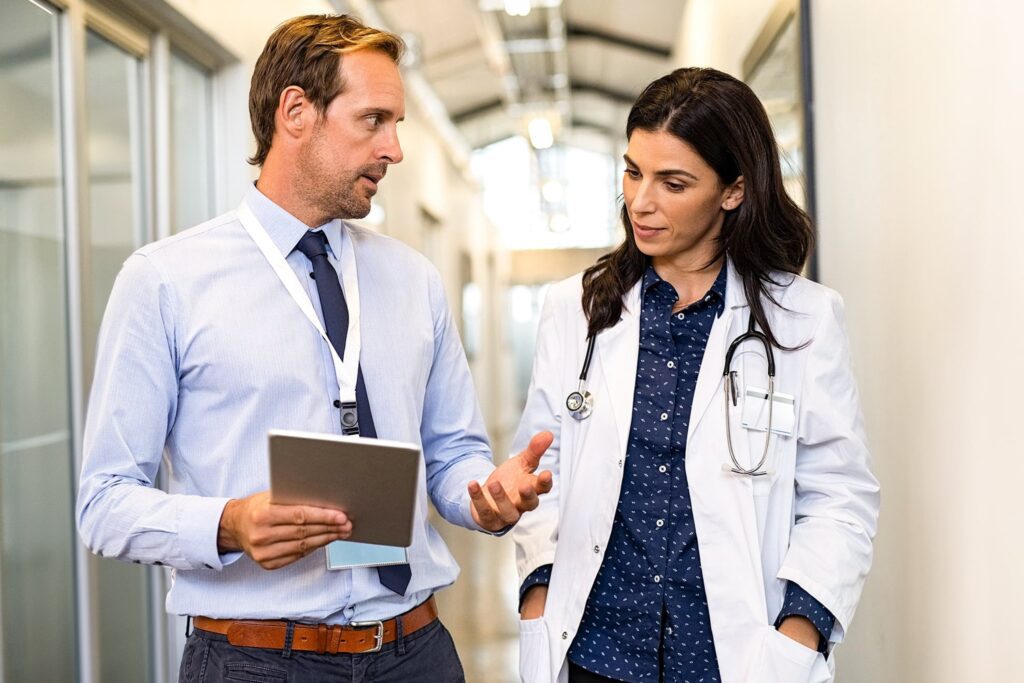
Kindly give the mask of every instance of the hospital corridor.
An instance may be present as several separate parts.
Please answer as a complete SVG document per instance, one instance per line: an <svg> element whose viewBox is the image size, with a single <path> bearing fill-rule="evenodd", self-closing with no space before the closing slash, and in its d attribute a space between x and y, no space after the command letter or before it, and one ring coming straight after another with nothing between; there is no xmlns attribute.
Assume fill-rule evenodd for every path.
<svg viewBox="0 0 1024 683"><path fill-rule="evenodd" d="M1021 518L1024 297L1024 3L1003 0L0 0L0 683L168 683L172 680L781 683L1008 683L1022 680L1014 615L1024 608ZM305 466L285 448L346 459Z"/></svg>

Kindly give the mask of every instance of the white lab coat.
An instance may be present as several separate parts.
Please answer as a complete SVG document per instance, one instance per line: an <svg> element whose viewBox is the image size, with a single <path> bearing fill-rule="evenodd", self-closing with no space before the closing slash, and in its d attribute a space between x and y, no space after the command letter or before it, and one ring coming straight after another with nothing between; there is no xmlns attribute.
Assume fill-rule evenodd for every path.
<svg viewBox="0 0 1024 683"><path fill-rule="evenodd" d="M852 618L871 562L880 488L871 472L840 298L833 290L802 278L779 274L775 280L789 284L773 290L781 306L767 305L772 330L783 346L807 345L795 351L774 350L776 369L775 391L795 396L796 423L793 437L773 436L767 463L771 475L753 478L722 471L728 458L722 376L727 345L747 329L749 309L740 278L729 263L725 310L713 325L695 389L685 461L714 641L723 683L820 683L833 680L835 662L778 633L772 625L782 606L786 581L795 581L836 615L831 644L841 642ZM532 382L513 452L523 449L532 433L550 429L556 436L540 467L554 471L555 489L513 529L520 581L541 565L554 564L543 618L520 622L521 678L528 682L567 681L567 651L575 636L611 532L627 454L639 347L640 283L627 292L620 322L599 334L587 384L594 398L592 417L581 421L568 415L565 396L576 389L586 347L586 323L580 303L581 279L579 275L550 287L540 323ZM746 342L732 360L741 392L747 385L766 387L767 365L762 345ZM762 455L764 434L740 427L742 402L730 411L734 449L741 464L751 468Z"/></svg>

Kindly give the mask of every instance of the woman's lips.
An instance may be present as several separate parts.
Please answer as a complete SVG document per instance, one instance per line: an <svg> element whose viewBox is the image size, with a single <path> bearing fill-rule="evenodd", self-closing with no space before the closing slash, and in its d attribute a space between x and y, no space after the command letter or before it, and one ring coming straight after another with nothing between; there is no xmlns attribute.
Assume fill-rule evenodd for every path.
<svg viewBox="0 0 1024 683"><path fill-rule="evenodd" d="M662 228L658 228L633 222L634 235L637 237L644 238L649 238L654 236L663 230Z"/></svg>

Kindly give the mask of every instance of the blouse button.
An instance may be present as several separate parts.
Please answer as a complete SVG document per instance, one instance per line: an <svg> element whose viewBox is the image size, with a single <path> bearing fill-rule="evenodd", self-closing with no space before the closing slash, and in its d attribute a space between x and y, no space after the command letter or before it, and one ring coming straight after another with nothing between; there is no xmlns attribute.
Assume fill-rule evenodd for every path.
<svg viewBox="0 0 1024 683"><path fill-rule="evenodd" d="M661 527L664 525L664 520L662 519L658 519L656 522L656 526L660 528Z"/></svg>
<svg viewBox="0 0 1024 683"><path fill-rule="evenodd" d="M674 361L671 360L667 362L667 367L671 369L675 368L675 364Z"/></svg>
<svg viewBox="0 0 1024 683"><path fill-rule="evenodd" d="M656 583L660 583L661 579L661 577L660 575L656 575L653 577L653 581Z"/></svg>
<svg viewBox="0 0 1024 683"><path fill-rule="evenodd" d="M680 312L676 316L678 320L684 320L685 318L685 313Z"/></svg>
<svg viewBox="0 0 1024 683"><path fill-rule="evenodd" d="M668 420L669 416L667 412L663 412L660 416L660 421L664 421Z"/></svg>
<svg viewBox="0 0 1024 683"><path fill-rule="evenodd" d="M659 468L659 472L664 473L667 471L667 466L663 465L662 464Z"/></svg>

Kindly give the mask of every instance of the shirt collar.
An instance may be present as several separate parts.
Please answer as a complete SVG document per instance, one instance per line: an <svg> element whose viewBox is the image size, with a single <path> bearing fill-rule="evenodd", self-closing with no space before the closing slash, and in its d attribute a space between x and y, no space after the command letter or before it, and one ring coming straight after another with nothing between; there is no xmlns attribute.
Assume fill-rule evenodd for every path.
<svg viewBox="0 0 1024 683"><path fill-rule="evenodd" d="M714 300L716 309L716 316L720 316L724 309L729 267L726 259L711 287L705 295L705 298L709 296ZM660 287L668 292L672 287L658 275L652 265L648 266L643 276L642 291L646 294L656 287Z"/></svg>
<svg viewBox="0 0 1024 683"><path fill-rule="evenodd" d="M295 248L299 241L310 228L270 199L259 190L254 183L245 196L244 200L249 207L282 255L286 258ZM331 253L336 258L340 258L342 241L342 220L334 219L316 229L322 230L326 236Z"/></svg>

